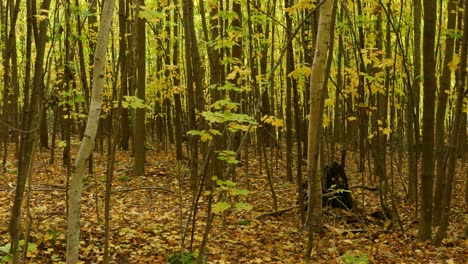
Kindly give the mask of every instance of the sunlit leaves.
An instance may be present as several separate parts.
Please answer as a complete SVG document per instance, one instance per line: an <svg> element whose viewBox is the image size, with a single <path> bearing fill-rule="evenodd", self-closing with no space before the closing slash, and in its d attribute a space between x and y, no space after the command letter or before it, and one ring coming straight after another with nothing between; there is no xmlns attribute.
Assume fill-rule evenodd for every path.
<svg viewBox="0 0 468 264"><path fill-rule="evenodd" d="M205 142L211 141L215 135L219 135L221 134L218 130L214 129L210 129L207 131L191 130L186 133L189 135L194 136L198 136L200 137L200 141Z"/></svg>
<svg viewBox="0 0 468 264"><path fill-rule="evenodd" d="M283 127L285 122L281 119L274 116L270 116L267 115L263 116L261 120L263 123L270 124L273 126L278 127Z"/></svg>
<svg viewBox="0 0 468 264"><path fill-rule="evenodd" d="M218 159L224 161L229 164L236 164L239 162L236 158L236 152L228 150L224 150L222 151L218 151Z"/></svg>
<svg viewBox="0 0 468 264"><path fill-rule="evenodd" d="M221 109L225 110L229 110L236 111L238 108L240 104L238 103L232 102L232 101L228 99L223 99L225 100L219 100L212 104L211 106L216 110L221 110Z"/></svg>
<svg viewBox="0 0 468 264"><path fill-rule="evenodd" d="M149 22L153 23L157 23L164 19L165 18L164 13L154 10L146 6L141 6L141 9L139 13L139 17L148 21Z"/></svg>
<svg viewBox="0 0 468 264"><path fill-rule="evenodd" d="M234 85L233 83L229 82L225 82L225 84L221 85L215 85L217 84L211 85L210 84L209 89L216 89L222 91L235 91L239 92L243 90L242 89Z"/></svg>
<svg viewBox="0 0 468 264"><path fill-rule="evenodd" d="M297 12L306 10L310 10L316 7L315 2L316 1L308 0L299 0L298 3L288 8L283 9L286 10L284 11L291 15L296 13Z"/></svg>
<svg viewBox="0 0 468 264"><path fill-rule="evenodd" d="M215 193L223 193L230 196L245 196L249 194L249 191L244 189L237 189L237 183L230 180L223 180L219 179L215 176L211 179L216 182L217 188L215 188ZM213 212L217 214L221 213L227 210L233 206L229 202L221 201L214 204L212 208ZM239 211L246 211L250 210L254 207L248 203L240 202L235 204L235 208ZM209 192L210 196L213 193Z"/></svg>
<svg viewBox="0 0 468 264"><path fill-rule="evenodd" d="M46 20L49 18L48 15L50 10L45 9L41 9L38 11L39 15L35 15L35 17L39 23L40 22Z"/></svg>
<svg viewBox="0 0 468 264"><path fill-rule="evenodd" d="M298 67L293 71L288 74L288 77L291 77L295 79L299 79L301 77L307 77L311 75L312 69L309 67L305 66L302 66Z"/></svg>
<svg viewBox="0 0 468 264"><path fill-rule="evenodd" d="M455 71L457 70L460 63L460 55L458 54L454 54L452 61L448 63L448 66L451 71Z"/></svg>
<svg viewBox="0 0 468 264"><path fill-rule="evenodd" d="M139 109L146 108L150 110L152 109L146 104L145 104L143 100L135 96L124 96L124 100L122 102L122 106L125 108L129 108L136 109L141 108Z"/></svg>
<svg viewBox="0 0 468 264"><path fill-rule="evenodd" d="M237 122L244 123L255 123L255 122L252 117L248 116L250 115L233 113L229 111L218 112L204 111L202 115L208 122L213 123Z"/></svg>
<svg viewBox="0 0 468 264"><path fill-rule="evenodd" d="M238 203L235 205L237 210L241 210L248 211L253 209L253 206L251 204L245 203Z"/></svg>
<svg viewBox="0 0 468 264"><path fill-rule="evenodd" d="M226 202L217 202L219 203L215 203L212 208L213 213L218 214L223 212L231 207L231 205Z"/></svg>

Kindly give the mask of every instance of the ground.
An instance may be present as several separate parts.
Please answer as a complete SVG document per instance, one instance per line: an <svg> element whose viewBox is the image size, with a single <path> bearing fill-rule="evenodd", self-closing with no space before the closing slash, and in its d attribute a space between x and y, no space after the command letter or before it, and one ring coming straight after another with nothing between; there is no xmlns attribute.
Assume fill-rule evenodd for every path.
<svg viewBox="0 0 468 264"><path fill-rule="evenodd" d="M394 161L388 172L395 184L394 199L401 225L397 223L387 231L388 222L378 218L379 206L376 192L359 189L352 189L356 208L353 213L338 209L325 208L323 215L323 232L317 238L312 258L314 263L465 263L468 258L468 241L460 238L467 210L463 197L466 177L461 177L460 168L455 187L451 223L448 236L441 247L436 247L417 241L417 220L414 207L405 201L405 195L402 183L406 183L405 165ZM173 152L149 150L147 155L146 176L140 177L132 175L132 159L129 152L118 151L113 182L110 240L110 252L115 263L166 263L169 257L180 250L182 234L186 234L184 247L189 250L191 229L187 222L190 209L191 194L186 162L175 162ZM225 214L215 217L207 246L207 263L303 263L307 234L301 223L297 208L275 215L262 215L272 211L272 201L264 164L261 172L259 161L254 159L237 169L236 188L249 190L249 195L236 199L254 206L251 211L239 211L228 209ZM31 198L31 248L29 254L29 263L59 263L64 262L66 225L66 194L65 189L67 169L60 164L59 153L54 164L49 164L50 151L40 151L35 159ZM95 163L94 174L86 176L83 196L80 258L85 263L97 263L102 261L104 238L104 199L106 154L94 153ZM16 160L10 156L5 172L0 175L0 221L5 224L0 226L0 246L4 246L9 242L8 225L16 180ZM273 171L279 208L295 207L296 188L286 180L285 154L273 158ZM358 173L354 165L356 159L350 153L346 168L351 187L361 185L363 177L369 187L369 173ZM196 223L193 250L198 250L205 225L207 207L203 196Z"/></svg>

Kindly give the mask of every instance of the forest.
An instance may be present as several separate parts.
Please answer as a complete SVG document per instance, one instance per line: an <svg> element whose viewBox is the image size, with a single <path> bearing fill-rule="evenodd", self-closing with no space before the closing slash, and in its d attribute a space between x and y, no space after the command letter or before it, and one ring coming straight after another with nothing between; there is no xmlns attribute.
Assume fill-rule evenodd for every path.
<svg viewBox="0 0 468 264"><path fill-rule="evenodd" d="M0 223L0 263L398 263L466 263L468 256L468 91L467 86L468 0L141 0L1 0L0 13Z"/></svg>

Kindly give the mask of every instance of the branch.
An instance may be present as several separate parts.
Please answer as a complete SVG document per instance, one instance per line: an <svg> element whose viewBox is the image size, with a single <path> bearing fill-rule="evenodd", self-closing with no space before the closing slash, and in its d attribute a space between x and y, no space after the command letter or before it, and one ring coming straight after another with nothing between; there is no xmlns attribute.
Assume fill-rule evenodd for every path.
<svg viewBox="0 0 468 264"><path fill-rule="evenodd" d="M162 187L154 186L141 186L143 187L125 188L121 188L113 190L111 193L126 192L134 191L139 190L159 190L170 193L174 193L173 191Z"/></svg>
<svg viewBox="0 0 468 264"><path fill-rule="evenodd" d="M255 219L264 218L262 217L271 216L279 216L285 213L294 209L299 208L299 206L297 205L295 206L289 207L277 210L278 211L267 212L262 214L255 217L253 218Z"/></svg>

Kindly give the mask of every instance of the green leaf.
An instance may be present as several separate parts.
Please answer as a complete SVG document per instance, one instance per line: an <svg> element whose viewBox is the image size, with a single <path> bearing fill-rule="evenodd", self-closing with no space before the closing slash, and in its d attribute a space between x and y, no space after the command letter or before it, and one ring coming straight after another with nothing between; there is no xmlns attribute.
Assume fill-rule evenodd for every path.
<svg viewBox="0 0 468 264"><path fill-rule="evenodd" d="M241 220L235 223L239 225L245 226L250 224L251 220Z"/></svg>
<svg viewBox="0 0 468 264"><path fill-rule="evenodd" d="M201 131L197 130L191 130L187 132L187 134L193 136L197 135L201 135Z"/></svg>
<svg viewBox="0 0 468 264"><path fill-rule="evenodd" d="M77 94L75 98L75 102L77 103L81 103L85 102L85 98L83 94Z"/></svg>
<svg viewBox="0 0 468 264"><path fill-rule="evenodd" d="M59 148L63 148L67 146L67 141L60 141L58 145Z"/></svg>
<svg viewBox="0 0 468 264"><path fill-rule="evenodd" d="M230 180L228 180L223 183L228 187L235 187L237 184Z"/></svg>
<svg viewBox="0 0 468 264"><path fill-rule="evenodd" d="M8 243L4 246L0 247L0 252L2 252L9 253L11 249L11 243Z"/></svg>
<svg viewBox="0 0 468 264"><path fill-rule="evenodd" d="M248 211L253 209L253 206L248 203L238 203L235 205L237 210L239 210Z"/></svg>
<svg viewBox="0 0 468 264"><path fill-rule="evenodd" d="M244 189L234 189L233 192L234 195L242 195L244 196L249 194L249 191Z"/></svg>
<svg viewBox="0 0 468 264"><path fill-rule="evenodd" d="M218 214L223 212L231 207L231 205L225 202L219 202L215 204L214 204L212 209L213 213Z"/></svg>
<svg viewBox="0 0 468 264"><path fill-rule="evenodd" d="M29 252L33 252L37 251L37 244L33 243L30 243L29 242L27 251Z"/></svg>

